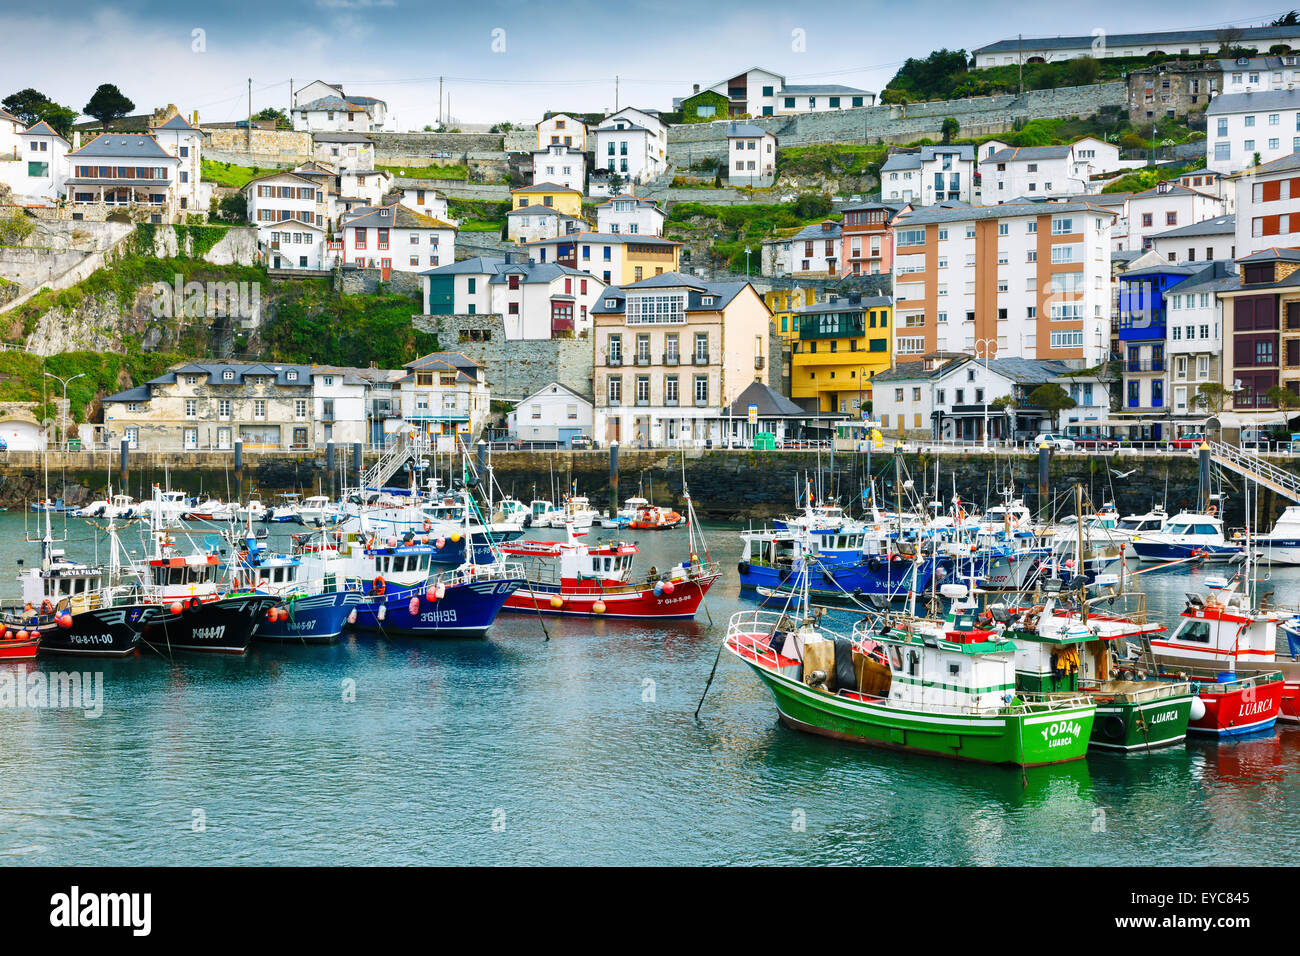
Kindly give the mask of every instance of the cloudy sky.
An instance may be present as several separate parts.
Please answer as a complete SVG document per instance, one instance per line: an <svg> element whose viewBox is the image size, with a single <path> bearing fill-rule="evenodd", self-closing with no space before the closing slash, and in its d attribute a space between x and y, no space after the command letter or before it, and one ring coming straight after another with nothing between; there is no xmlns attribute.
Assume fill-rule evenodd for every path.
<svg viewBox="0 0 1300 956"><path fill-rule="evenodd" d="M827 0L795 13L799 5L771 0L621 0L519 3L494 0L448 3L383 0L221 0L189 13L157 0L117 3L53 0L18 5L10 1L0 5L0 98L28 85L78 110L100 82L115 82L142 112L171 102L210 121L241 119L247 112L248 78L252 79L253 109L287 105L291 77L298 88L311 79L342 82L348 92L383 97L403 130L437 122L440 74L453 118L462 123L532 122L546 109L596 111L614 107L616 73L619 104L670 109L672 97L690 93L693 82L706 87L755 64L784 74L791 83L827 82L879 91L908 56L923 56L940 47L971 49L1022 31L1026 36L1204 28L1267 23L1288 8L1225 6L1209 0L1182 0L1172 21L1171 4L1139 5L1127 0L1101 0L1070 6L1011 0L993 6L953 2L873 3Z"/></svg>

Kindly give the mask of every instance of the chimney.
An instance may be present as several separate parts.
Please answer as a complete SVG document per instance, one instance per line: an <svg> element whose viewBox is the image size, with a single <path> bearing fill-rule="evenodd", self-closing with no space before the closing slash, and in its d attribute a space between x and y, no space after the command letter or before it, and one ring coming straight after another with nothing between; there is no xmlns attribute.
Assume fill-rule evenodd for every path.
<svg viewBox="0 0 1300 956"><path fill-rule="evenodd" d="M73 132L73 151L79 150L81 146L81 134L79 130Z"/></svg>
<svg viewBox="0 0 1300 956"><path fill-rule="evenodd" d="M700 85L697 83L693 85L693 94L698 94L700 91Z"/></svg>

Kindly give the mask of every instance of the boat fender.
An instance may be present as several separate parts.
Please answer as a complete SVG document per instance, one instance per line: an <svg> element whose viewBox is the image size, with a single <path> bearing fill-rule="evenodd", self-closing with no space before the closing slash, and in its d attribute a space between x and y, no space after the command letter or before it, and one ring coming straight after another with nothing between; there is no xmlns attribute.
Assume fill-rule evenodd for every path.
<svg viewBox="0 0 1300 956"><path fill-rule="evenodd" d="M738 565L738 570L741 575L746 575L750 573L751 567L749 562L741 561Z"/></svg>
<svg viewBox="0 0 1300 956"><path fill-rule="evenodd" d="M867 560L868 569L874 573L879 571L881 567L881 562L878 556L873 555Z"/></svg>
<svg viewBox="0 0 1300 956"><path fill-rule="evenodd" d="M23 641L27 639L29 635L27 630L19 630L16 636L19 641Z"/></svg>
<svg viewBox="0 0 1300 956"><path fill-rule="evenodd" d="M386 590L386 582L382 575L377 575L372 583L372 593L379 595L383 595Z"/></svg>
<svg viewBox="0 0 1300 956"><path fill-rule="evenodd" d="M1189 717L1190 722L1195 722L1204 718L1206 714L1206 707L1204 702L1198 695L1192 699Z"/></svg>
<svg viewBox="0 0 1300 956"><path fill-rule="evenodd" d="M381 604L378 609L377 616L377 620L381 622L385 620L386 616L386 605Z"/></svg>
<svg viewBox="0 0 1300 956"><path fill-rule="evenodd" d="M823 571L821 577L823 582L828 585L834 585L834 579L829 571Z"/></svg>
<svg viewBox="0 0 1300 956"><path fill-rule="evenodd" d="M73 625L73 619L71 614L65 611L57 619L59 626L65 629L70 629Z"/></svg>
<svg viewBox="0 0 1300 956"><path fill-rule="evenodd" d="M592 606L592 612L595 614L604 614L607 608L604 602L600 601L596 601Z"/></svg>
<svg viewBox="0 0 1300 956"><path fill-rule="evenodd" d="M347 619L348 624L353 625L356 623L357 615L355 609L350 611Z"/></svg>
<svg viewBox="0 0 1300 956"><path fill-rule="evenodd" d="M170 609L172 614L179 615L184 611L184 603L179 601L171 603Z"/></svg>
<svg viewBox="0 0 1300 956"><path fill-rule="evenodd" d="M445 596L446 590L446 584L439 580L435 587L435 594L437 599L440 600Z"/></svg>
<svg viewBox="0 0 1300 956"><path fill-rule="evenodd" d="M408 603L408 611L410 615L414 616L418 614L420 605L418 597L413 596Z"/></svg>
<svg viewBox="0 0 1300 956"><path fill-rule="evenodd" d="M446 539L442 537L438 537L435 542L437 549L441 550L445 547L446 543Z"/></svg>
<svg viewBox="0 0 1300 956"><path fill-rule="evenodd" d="M0 622L0 638L3 638L7 631L7 626L2 622Z"/></svg>
<svg viewBox="0 0 1300 956"><path fill-rule="evenodd" d="M1117 715L1112 714L1107 716L1102 725L1102 731L1106 737L1112 740L1117 740L1123 737L1125 729L1125 725L1123 719Z"/></svg>
<svg viewBox="0 0 1300 956"><path fill-rule="evenodd" d="M895 554L890 557L890 564L901 564L904 560L902 556L898 554Z"/></svg>
<svg viewBox="0 0 1300 956"><path fill-rule="evenodd" d="M671 581L664 582L662 586L663 592L670 595L674 592L674 585L672 581Z"/></svg>
<svg viewBox="0 0 1300 956"><path fill-rule="evenodd" d="M461 536L459 532L453 532L449 539L454 543L458 543L461 539Z"/></svg>
<svg viewBox="0 0 1300 956"><path fill-rule="evenodd" d="M425 599L432 603L438 601L438 596L435 587L430 587L424 592Z"/></svg>
<svg viewBox="0 0 1300 956"><path fill-rule="evenodd" d="M550 602L551 607L558 610L563 607L564 599L557 595L551 597Z"/></svg>

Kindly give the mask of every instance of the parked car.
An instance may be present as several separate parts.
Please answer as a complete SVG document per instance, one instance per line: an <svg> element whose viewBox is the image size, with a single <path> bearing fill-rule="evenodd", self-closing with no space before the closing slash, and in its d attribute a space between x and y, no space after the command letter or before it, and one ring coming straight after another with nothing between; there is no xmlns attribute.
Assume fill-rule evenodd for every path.
<svg viewBox="0 0 1300 956"><path fill-rule="evenodd" d="M7 442L2 438L0 438L0 452L7 452L8 448L7 447Z"/></svg>
<svg viewBox="0 0 1300 956"><path fill-rule="evenodd" d="M1035 448L1041 447L1045 443L1054 450L1059 451L1065 451L1074 450L1076 446L1075 440L1065 436L1046 433L1042 433L1035 437L1033 444Z"/></svg>
<svg viewBox="0 0 1300 956"><path fill-rule="evenodd" d="M1075 447L1079 449L1099 450L1112 449L1118 448L1120 443L1117 439L1093 436L1081 436L1074 439Z"/></svg>
<svg viewBox="0 0 1300 956"><path fill-rule="evenodd" d="M577 450L582 449L589 449L593 447L592 439L588 436L582 435L578 435L570 437L570 448Z"/></svg>
<svg viewBox="0 0 1300 956"><path fill-rule="evenodd" d="M1199 447L1206 439L1204 435L1200 434L1184 434L1170 441L1170 447L1177 449L1199 449Z"/></svg>

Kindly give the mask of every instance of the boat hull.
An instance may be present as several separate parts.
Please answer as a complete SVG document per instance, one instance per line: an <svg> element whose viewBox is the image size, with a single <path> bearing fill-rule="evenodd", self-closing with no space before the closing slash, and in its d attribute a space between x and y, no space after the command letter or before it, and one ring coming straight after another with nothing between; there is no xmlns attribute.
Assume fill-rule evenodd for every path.
<svg viewBox="0 0 1300 956"><path fill-rule="evenodd" d="M348 624L348 616L360 605L362 598L358 590L348 590L289 598L284 602L290 617L269 622L264 616L256 625L253 635L255 640L282 643L329 643L336 640Z"/></svg>
<svg viewBox="0 0 1300 956"><path fill-rule="evenodd" d="M1209 562L1227 561L1242 552L1238 547L1208 544L1159 542L1145 540L1134 540L1131 545L1138 560L1144 563L1149 563L1188 559L1194 557Z"/></svg>
<svg viewBox="0 0 1300 956"><path fill-rule="evenodd" d="M674 582L673 592L656 595L652 586L626 592L590 590L566 591L559 586L529 582L509 597L505 606L506 611L563 616L656 619L693 619L708 590L717 579L717 574L691 580ZM594 610L597 603L605 605L602 613ZM557 608L554 601L558 598L561 603Z"/></svg>
<svg viewBox="0 0 1300 956"><path fill-rule="evenodd" d="M144 628L141 642L164 654L174 651L186 651L234 654L245 654L252 640L255 627L269 609L282 603L280 598L261 594L246 594L233 596L184 607L180 614L173 613L168 602L164 602L159 617Z"/></svg>
<svg viewBox="0 0 1300 956"><path fill-rule="evenodd" d="M782 722L797 730L854 743L982 763L1022 766L1037 766L1078 760L1085 756L1095 716L1094 705L1062 709L1048 714L956 714L905 709L860 695L858 700L809 688L792 677L774 672L739 654L772 692Z"/></svg>
<svg viewBox="0 0 1300 956"><path fill-rule="evenodd" d="M1189 721L1194 695L1190 692L1152 701L1107 700L1103 694L1097 697L1097 711L1090 739L1090 747L1120 751L1145 751L1174 745L1185 740L1189 727Z"/></svg>
<svg viewBox="0 0 1300 956"><path fill-rule="evenodd" d="M1269 732L1273 730L1280 715L1284 684L1281 680L1267 681L1248 681L1241 684L1228 685L1221 691L1202 686L1198 694L1205 707L1205 715L1189 723L1189 733L1223 737Z"/></svg>
<svg viewBox="0 0 1300 956"><path fill-rule="evenodd" d="M894 599L905 598L910 590L925 591L934 572L934 563L930 560L918 566L914 577L911 563L881 561L879 570L875 570L867 563L845 566L829 567L814 571L810 576L810 587L819 593L824 591L857 596L872 595ZM795 587L799 580L799 569L779 568L742 561L737 565L741 588L753 590L761 587L776 589Z"/></svg>
<svg viewBox="0 0 1300 956"><path fill-rule="evenodd" d="M390 635L438 637L484 636L507 601L525 582L520 578L493 578L445 587L444 597L430 602L426 595L429 585L391 590L382 595L367 594L357 606L355 628ZM411 612L412 597L418 601L416 612Z"/></svg>
<svg viewBox="0 0 1300 956"><path fill-rule="evenodd" d="M163 613L161 607L151 604L135 604L89 610L73 614L71 628L53 627L43 634L40 650L41 656L52 655L99 657L127 657L137 652L141 636L146 627Z"/></svg>

